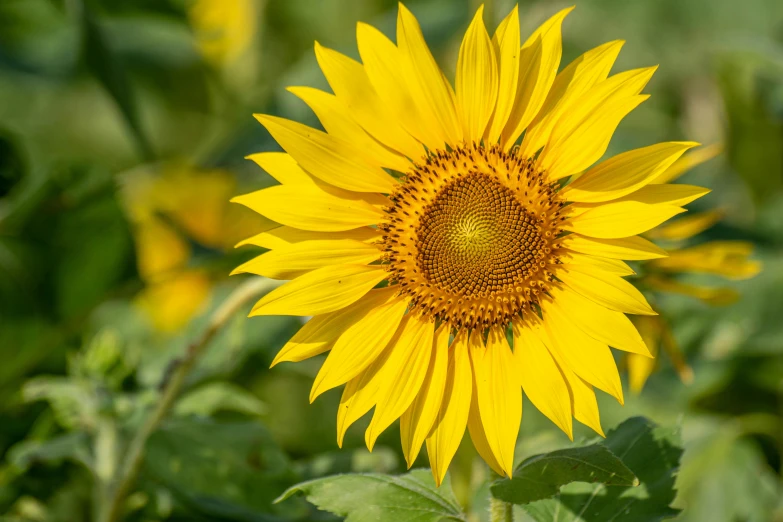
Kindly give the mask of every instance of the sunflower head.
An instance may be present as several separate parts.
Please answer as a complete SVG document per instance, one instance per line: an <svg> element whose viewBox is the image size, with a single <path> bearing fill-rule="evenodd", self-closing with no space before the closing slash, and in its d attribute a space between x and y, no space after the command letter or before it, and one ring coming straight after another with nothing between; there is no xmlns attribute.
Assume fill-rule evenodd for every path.
<svg viewBox="0 0 783 522"><path fill-rule="evenodd" d="M410 466L425 443L436 482L441 482L467 427L480 456L497 472L511 476L524 392L535 406L571 437L574 418L602 434L594 388L623 400L622 389L610 347L650 357L646 344L625 314L655 315L642 294L624 278L634 273L623 261L663 257L662 250L638 235L685 211L682 206L708 192L700 187L651 183L695 143L663 142L600 161L620 120L648 97L641 93L656 68L648 67L609 75L623 42L609 42L585 53L560 71L561 25L570 8L554 15L523 41L516 7L489 37L479 9L462 40L454 85L440 72L413 14L400 4L395 42L365 23L356 27L360 63L316 43L316 58L334 93L303 87L288 89L312 107L324 131L274 116L256 116L286 152L257 153L250 157L281 184L234 199L280 225L244 241L270 250L235 270L290 281L259 300L251 314L313 316L277 355L273 364L329 353L313 383L311 401L326 390L344 385L337 421L338 444L354 421L374 410L364 438L371 449L379 435L399 417L403 451Z"/></svg>

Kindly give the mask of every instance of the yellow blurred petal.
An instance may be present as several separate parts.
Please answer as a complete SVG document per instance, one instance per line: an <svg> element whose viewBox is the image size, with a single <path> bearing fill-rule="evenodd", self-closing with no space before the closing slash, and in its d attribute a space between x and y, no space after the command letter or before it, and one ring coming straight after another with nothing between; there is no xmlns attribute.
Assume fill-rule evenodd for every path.
<svg viewBox="0 0 783 522"><path fill-rule="evenodd" d="M623 392L618 370L611 352L606 344L591 337L581 330L570 320L566 310L562 308L559 300L552 300L541 303L544 327L548 337L553 342L551 347L573 372L592 385L613 396L622 404L623 400Z"/></svg>
<svg viewBox="0 0 783 522"><path fill-rule="evenodd" d="M367 192L390 193L397 184L396 180L378 166L366 160L358 146L297 122L273 116L256 114L256 118L270 133L273 137L296 161L304 170L327 183L350 191Z"/></svg>
<svg viewBox="0 0 783 522"><path fill-rule="evenodd" d="M443 400L431 432L426 440L427 453L435 482L438 486L442 483L449 465L455 454L464 434L468 419L473 391L473 379L468 350L468 335L467 330L461 330L456 336L449 350L449 358L444 389Z"/></svg>
<svg viewBox="0 0 783 522"><path fill-rule="evenodd" d="M227 65L236 60L246 50L253 39L259 17L255 7L256 3L252 0L232 0L228 2L221 0L196 0L187 4L189 8L187 12L200 51L207 60L216 66Z"/></svg>
<svg viewBox="0 0 783 522"><path fill-rule="evenodd" d="M537 409L553 422L573 440L571 396L564 376L546 347L541 341L540 337L533 332L533 328L540 328L540 324L529 324L517 319L512 323L514 335L514 354L518 362L519 378L525 394Z"/></svg>
<svg viewBox="0 0 783 522"><path fill-rule="evenodd" d="M431 121L421 116L404 77L400 72L404 64L399 48L377 29L360 21L357 25L357 39L359 52L363 62L365 71L371 83L381 100L381 110L388 110L390 119L399 121L400 125L411 135L432 150L443 146L440 128L436 121ZM420 144L406 152L410 158L415 160L424 153Z"/></svg>
<svg viewBox="0 0 783 522"><path fill-rule="evenodd" d="M629 387L634 394L640 393L644 386L647 380L654 370L657 364L656 357L659 351L660 333L660 324L656 318L644 317L640 317L635 320L642 338L651 353L651 357L645 357L641 355L629 354L626 360L628 367Z"/></svg>
<svg viewBox="0 0 783 522"><path fill-rule="evenodd" d="M376 228L363 227L350 230L334 232L320 232L303 230L287 226L280 226L271 230L261 233L239 242L236 246L252 245L270 249L284 248L290 245L305 241L322 240L338 240L349 239L357 241L373 242L381 238L380 232Z"/></svg>
<svg viewBox="0 0 783 522"><path fill-rule="evenodd" d="M345 383L356 376L378 358L393 338L398 329L408 304L408 299L391 297L387 302L374 308L344 332L335 343L315 379L311 389L310 402L314 401L321 393Z"/></svg>
<svg viewBox="0 0 783 522"><path fill-rule="evenodd" d="M543 93L545 100L539 111L530 115L535 117L531 122L521 146L521 151L524 156L532 156L546 144L556 123L564 113L598 82L605 80L624 43L620 41L612 41L597 47L585 53L573 61L555 77L550 89ZM522 66L520 66L520 76L522 76Z"/></svg>
<svg viewBox="0 0 783 522"><path fill-rule="evenodd" d="M169 225L159 218L146 218L136 225L134 229L136 248L137 263L139 274L145 281L153 281L168 273L186 267L191 251L189 244Z"/></svg>
<svg viewBox="0 0 783 522"><path fill-rule="evenodd" d="M649 241L639 236L634 236L622 238L608 239L590 238L581 236L577 234L571 234L562 240L562 245L567 249L589 255L616 259L633 260L641 260L661 258L667 255L665 251Z"/></svg>
<svg viewBox="0 0 783 522"><path fill-rule="evenodd" d="M271 291L255 304L249 316L268 315L293 315L306 316L332 312L354 303L388 275L385 269L379 266L347 265L331 265L309 272Z"/></svg>
<svg viewBox="0 0 783 522"><path fill-rule="evenodd" d="M643 315L656 315L644 297L632 284L617 276L598 269L576 265L564 265L562 269L556 273L556 277L564 282L569 288L598 304L619 312Z"/></svg>
<svg viewBox="0 0 783 522"><path fill-rule="evenodd" d="M752 243L741 241L712 241L692 247L672 251L669 257L654 262L650 265L661 270L676 272L705 273L718 275L737 280L750 278L758 274L761 269L760 262L749 259L754 247Z"/></svg>
<svg viewBox="0 0 783 522"><path fill-rule="evenodd" d="M394 294L395 289L388 288L370 290L366 295L351 305L337 311L316 316L309 320L283 347L278 353L270 366L270 368L281 362L298 362L328 351L345 330L364 317L368 311L382 305Z"/></svg>
<svg viewBox="0 0 783 522"><path fill-rule="evenodd" d="M397 335L389 344L390 355L382 370L378 400L372 420L365 433L365 440L368 448L371 452L378 436L408 409L420 391L428 370L433 348L434 323L428 319L417 314L408 314L398 330Z"/></svg>
<svg viewBox="0 0 783 522"><path fill-rule="evenodd" d="M233 198L232 202L239 203L282 224L301 229L319 232L339 232L358 228L377 223L385 218L385 213L364 200L347 200L328 193L314 185L278 185Z"/></svg>
<svg viewBox="0 0 783 522"><path fill-rule="evenodd" d="M136 304L145 311L156 329L165 332L174 332L181 329L187 322L201 310L209 295L211 287L210 281L205 274L195 271L189 271L170 276L149 285L136 297Z"/></svg>
<svg viewBox="0 0 783 522"><path fill-rule="evenodd" d="M531 35L522 47L519 58L519 79L513 108L501 136L502 147L507 150L514 144L542 107L555 80L562 53L562 41L561 28L563 20L574 8L570 7L560 11L545 22Z"/></svg>
<svg viewBox="0 0 783 522"><path fill-rule="evenodd" d="M470 351L475 378L477 402L479 407L481 422L489 447L499 466L508 476L512 476L514 464L514 452L522 414L522 395L520 387L519 376L515 373L516 365L503 328L497 326L490 328L486 348L481 344L479 331L475 331L471 336L479 339L470 342Z"/></svg>
<svg viewBox="0 0 783 522"><path fill-rule="evenodd" d="M231 274L244 273L250 273L276 279L293 279L309 271L331 265L342 264L354 264L359 265L372 263L382 255L381 251L374 245L350 239L341 240L316 240L300 242L265 253L237 267Z"/></svg>
<svg viewBox="0 0 783 522"><path fill-rule="evenodd" d="M428 371L420 390L412 404L400 418L400 427L402 447L408 468L413 465L426 438L429 434L436 420L442 404L448 364L448 354L450 327L444 323L435 333L432 348L433 352Z"/></svg>
<svg viewBox="0 0 783 522"><path fill-rule="evenodd" d="M573 209L582 212L569 218L563 225L564 229L586 236L604 239L623 238L636 235L649 230L678 214L686 210L677 206L662 204L649 204L637 201L618 201L598 205L593 207L582 207L577 204L572 205Z"/></svg>
<svg viewBox="0 0 783 522"><path fill-rule="evenodd" d="M282 152L265 152L248 155L247 158L253 161L271 176L281 184L301 185L314 184L313 178L302 169L299 165L289 154Z"/></svg>
<svg viewBox="0 0 783 522"><path fill-rule="evenodd" d="M665 171L652 181L652 183L668 183L675 180L691 169L715 157L723 151L723 145L719 143L715 143L698 149L691 152L678 160Z"/></svg>
<svg viewBox="0 0 783 522"><path fill-rule="evenodd" d="M723 218L723 210L713 210L702 213L695 214L683 217L670 224L649 231L647 235L652 238L674 241L679 241L687 239L696 235L711 227Z"/></svg>
<svg viewBox="0 0 783 522"><path fill-rule="evenodd" d="M611 158L590 169L563 190L562 195L570 201L592 203L613 200L631 193L643 187L665 170L687 150L699 144L693 142L666 142L622 153Z"/></svg>
<svg viewBox="0 0 783 522"><path fill-rule="evenodd" d="M404 172L411 167L410 161L403 156L385 147L368 134L351 116L348 108L335 95L316 89L308 87L288 87L289 91L301 99L312 109L327 132L338 139L351 143L361 151L362 157L367 163Z"/></svg>
<svg viewBox="0 0 783 522"><path fill-rule="evenodd" d="M656 290L680 294L696 298L708 304L716 306L724 306L736 302L740 296L738 292L732 288L718 287L709 287L685 283L665 277L657 276L649 276L644 280L648 286Z"/></svg>
<svg viewBox="0 0 783 522"><path fill-rule="evenodd" d="M322 46L316 42L315 51L319 65L336 96L349 110L348 114L371 135L386 146L417 161L424 153L424 149L398 122L400 117L381 100L368 75L370 70L352 59L340 53ZM360 50L366 45L364 33L365 29L357 27L357 38L359 42Z"/></svg>
<svg viewBox="0 0 783 522"><path fill-rule="evenodd" d="M572 322L587 335L599 341L617 349L650 357L651 355L632 322L623 313L612 310L594 302L575 292L560 288L555 288L550 291L552 298Z"/></svg>
<svg viewBox="0 0 783 522"><path fill-rule="evenodd" d="M494 144L499 140L501 133L507 122L513 108L519 79L520 29L518 8L516 4L512 10L501 23L493 36L492 43L497 63L498 73L498 92L496 105L484 138L486 143Z"/></svg>
<svg viewBox="0 0 783 522"><path fill-rule="evenodd" d="M463 38L458 57L456 79L456 99L462 124L463 137L466 142L480 143L494 109L498 94L498 68L493 46L483 22L483 4L477 11Z"/></svg>
<svg viewBox="0 0 783 522"><path fill-rule="evenodd" d="M440 144L436 147L443 150L444 144L457 145L463 138L455 106L455 96L453 90L435 61L425 41L418 22L411 12L402 3L398 3L397 42L400 52L402 69L397 73L404 76L409 90L419 107L420 112L426 119L425 124L440 129Z"/></svg>

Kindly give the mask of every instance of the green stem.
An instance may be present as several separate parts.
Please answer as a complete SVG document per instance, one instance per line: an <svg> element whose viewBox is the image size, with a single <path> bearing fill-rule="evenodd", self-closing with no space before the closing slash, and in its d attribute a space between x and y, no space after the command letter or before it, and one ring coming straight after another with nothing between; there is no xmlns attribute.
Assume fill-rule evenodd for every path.
<svg viewBox="0 0 783 522"><path fill-rule="evenodd" d="M513 522L513 513L512 504L503 501L490 496L490 522Z"/></svg>
<svg viewBox="0 0 783 522"><path fill-rule="evenodd" d="M279 283L261 278L252 278L236 288L213 314L207 328L198 340L189 346L184 356L177 364L164 386L162 394L155 408L131 441L119 471L118 478L113 486L109 488L109 493L101 508L97 518L98 522L116 522L121 520L125 501L135 484L136 479L143 463L144 449L149 438L167 415L178 396L189 374L200 356L220 329L242 305L251 299L270 290Z"/></svg>

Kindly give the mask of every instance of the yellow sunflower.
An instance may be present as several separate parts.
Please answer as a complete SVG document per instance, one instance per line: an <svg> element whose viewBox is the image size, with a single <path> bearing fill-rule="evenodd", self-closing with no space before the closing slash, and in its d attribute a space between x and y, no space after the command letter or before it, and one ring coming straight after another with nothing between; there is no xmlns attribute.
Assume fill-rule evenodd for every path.
<svg viewBox="0 0 783 522"><path fill-rule="evenodd" d="M624 42L612 41L585 53L557 74L561 56L561 25L570 8L555 14L521 44L517 7L489 37L479 9L461 43L454 89L438 67L410 10L399 5L396 44L370 25L358 23L357 38L361 63L315 43L316 58L335 94L304 87L289 89L311 107L327 132L267 114L256 116L286 152L258 153L250 157L282 184L234 199L282 225L243 242L271 249L236 270L289 281L260 300L250 314L314 316L283 348L273 362L298 361L329 351L312 387L311 401L327 390L345 385L336 420L338 445L350 425L374 408L365 439L370 450L381 432L399 418L403 451L410 467L425 441L435 481L440 483L467 427L477 451L497 473L511 476L522 409L522 394L571 437L573 417L602 434L594 387L624 401L620 379L610 347L649 356L643 341L625 314L655 315L641 293L623 277L633 273L622 260L658 257L661 249L637 235L682 212L682 206L708 192L698 187L647 184L696 143L671 141L633 150L599 163L620 120L649 96L640 94L655 70L655 66L608 75Z"/></svg>
<svg viewBox="0 0 783 522"><path fill-rule="evenodd" d="M729 305L741 297L734 288L682 281L678 276L690 274L707 274L731 280L741 280L753 277L761 271L761 262L751 259L754 244L746 241L732 240L716 240L693 245L686 245L689 240L713 226L723 217L723 211L712 210L681 218L671 223L649 231L646 236L657 241L667 249L668 256L645 262L643 275L636 281L639 287L654 294L673 293L693 297L713 306ZM666 320L661 316L635 317L635 323L651 353L655 356L662 350L668 356L673 367L683 382L687 384L693 380L693 373L686 361ZM715 144L688 153L680 158L660 175L652 183L668 183L675 180L692 168L717 156L722 150L721 145ZM629 377L629 386L633 392L640 393L656 366L654 359L629 353L626 359Z"/></svg>

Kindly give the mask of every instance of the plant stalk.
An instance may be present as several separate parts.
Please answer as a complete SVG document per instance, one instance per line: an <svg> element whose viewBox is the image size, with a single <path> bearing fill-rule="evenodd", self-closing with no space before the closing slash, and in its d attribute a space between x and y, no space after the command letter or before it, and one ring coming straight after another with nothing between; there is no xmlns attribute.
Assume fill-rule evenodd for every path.
<svg viewBox="0 0 783 522"><path fill-rule="evenodd" d="M496 498L490 493L490 504L489 508L490 514L490 522L513 522L513 505ZM491 481L503 478L501 476L490 470L490 477Z"/></svg>
<svg viewBox="0 0 783 522"><path fill-rule="evenodd" d="M169 412L177 398L189 374L200 356L213 338L238 309L251 299L269 291L280 283L274 281L257 277L249 280L236 288L213 314L206 329L200 337L189 346L183 358L179 360L165 384L160 398L155 408L132 439L120 468L115 485L109 489L108 499L103 503L97 518L98 522L118 522L121 518L126 499L134 486L143 462L144 451L147 441Z"/></svg>

